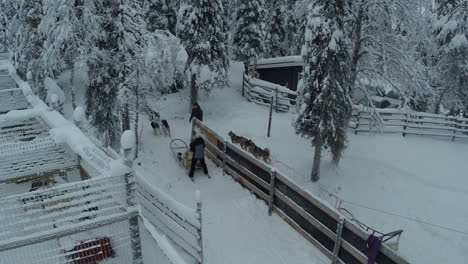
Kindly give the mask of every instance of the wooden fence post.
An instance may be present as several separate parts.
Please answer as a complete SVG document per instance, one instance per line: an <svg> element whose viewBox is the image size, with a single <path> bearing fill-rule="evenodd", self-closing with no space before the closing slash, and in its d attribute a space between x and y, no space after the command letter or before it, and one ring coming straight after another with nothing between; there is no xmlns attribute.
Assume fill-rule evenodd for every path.
<svg viewBox="0 0 468 264"><path fill-rule="evenodd" d="M359 110L358 113L356 122L357 122L354 133L355 133L356 136L358 133L358 131L357 130L360 124L360 120L361 110Z"/></svg>
<svg viewBox="0 0 468 264"><path fill-rule="evenodd" d="M332 260L331 264L336 264L338 259L338 255L340 247L341 239L342 232L345 220L345 218L341 217L339 220L337 230L336 238L333 251Z"/></svg>
<svg viewBox="0 0 468 264"><path fill-rule="evenodd" d="M270 137L271 125L272 120L272 116L273 106L274 98L272 95L271 99L270 110L269 115L269 119L268 128L267 137Z"/></svg>
<svg viewBox="0 0 468 264"><path fill-rule="evenodd" d="M224 140L223 145L223 176L225 175L226 171L226 163L227 153L226 155L227 147L227 141Z"/></svg>
<svg viewBox="0 0 468 264"><path fill-rule="evenodd" d="M196 193L196 199L197 203L196 208L197 217L199 221L200 225L200 227L201 228L197 229L198 235L198 244L200 248L200 257L201 261L198 263L203 264L204 262L203 246L203 242L202 233L203 235L202 228L202 204L199 190L197 190Z"/></svg>
<svg viewBox="0 0 468 264"><path fill-rule="evenodd" d="M406 133L405 132L409 123L409 116L407 112L405 114L405 121L404 119L405 125L403 125L403 127L402 136L405 137L406 135Z"/></svg>
<svg viewBox="0 0 468 264"><path fill-rule="evenodd" d="M243 77L241 78L243 78L242 85L242 97L244 97L244 87L246 79L245 78L245 73L243 73Z"/></svg>
<svg viewBox="0 0 468 264"><path fill-rule="evenodd" d="M139 226L138 215L137 215L130 218L129 221L130 228L131 244L133 256L133 264L142 264L143 262L142 254L141 239L139 231ZM124 178L125 180L125 184L127 200L127 205L130 207L136 206L136 202L135 178L133 171L125 174Z"/></svg>
<svg viewBox="0 0 468 264"><path fill-rule="evenodd" d="M455 123L454 125L454 129L452 138L452 142L454 142L457 132L458 127L459 129L458 122L458 118L454 117L453 119Z"/></svg>
<svg viewBox="0 0 468 264"><path fill-rule="evenodd" d="M278 89L276 86L276 96L275 94L276 100L276 111L278 114L279 108L278 110L279 106L279 102L278 93Z"/></svg>
<svg viewBox="0 0 468 264"><path fill-rule="evenodd" d="M274 204L274 199L275 185L276 177L277 173L275 169L272 169L270 175L270 189L268 205L268 214L271 215L272 213L273 208Z"/></svg>

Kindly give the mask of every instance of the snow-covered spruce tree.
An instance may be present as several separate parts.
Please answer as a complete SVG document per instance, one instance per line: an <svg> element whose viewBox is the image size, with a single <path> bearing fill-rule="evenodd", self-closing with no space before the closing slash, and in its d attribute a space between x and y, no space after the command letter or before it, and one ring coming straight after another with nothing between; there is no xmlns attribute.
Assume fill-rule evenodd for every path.
<svg viewBox="0 0 468 264"><path fill-rule="evenodd" d="M41 99L45 99L44 78L44 72L41 57L43 49L44 38L38 31L39 24L40 24L43 17L43 5L42 0L31 0L27 1L22 1L19 10L18 20L19 26L16 36L18 38L16 42L17 46L16 49L17 53L15 61L15 66L20 77L24 79L28 79L33 89Z"/></svg>
<svg viewBox="0 0 468 264"><path fill-rule="evenodd" d="M288 47L288 55L298 55L301 53L301 49L304 43L304 36L306 21L307 8L304 8L310 0L286 0L286 37L285 39L286 43L286 47Z"/></svg>
<svg viewBox="0 0 468 264"><path fill-rule="evenodd" d="M76 108L75 95L75 91L73 82L74 76L74 65L79 57L79 51L86 42L80 38L81 24L77 15L78 8L82 8L78 4L78 0L49 0L44 2L45 15L39 27L39 32L47 39L45 43L42 58L45 70L45 75L55 79L66 70L71 70L69 81L73 108Z"/></svg>
<svg viewBox="0 0 468 264"><path fill-rule="evenodd" d="M437 92L437 99L435 111L439 112L441 104L456 111L463 110L467 115L468 111L468 1L464 0L436 0L437 9L436 7L437 18L435 24L435 36L438 44L437 59L438 57L437 66L439 82Z"/></svg>
<svg viewBox="0 0 468 264"><path fill-rule="evenodd" d="M173 34L176 32L177 16L176 5L177 1L165 0L152 0L148 1L145 1L146 8L145 13L145 20L147 28L150 32L154 32L156 30L167 30Z"/></svg>
<svg viewBox="0 0 468 264"><path fill-rule="evenodd" d="M86 113L90 120L92 125L96 128L105 146L118 147L119 137L121 129L119 125L119 109L117 99L120 78L118 69L119 65L116 61L118 46L115 21L115 16L111 13L118 11L118 4L114 0L92 1L85 3L85 7L94 7L94 9L88 9L92 16L88 12L87 17L99 17L99 30L103 32L95 40L95 46L90 53L90 58L87 62L89 71L89 81L86 93Z"/></svg>
<svg viewBox="0 0 468 264"><path fill-rule="evenodd" d="M318 0L309 6L308 22L305 35L305 43L302 52L305 64L304 77L299 98L299 112L295 124L296 133L307 138L312 138L312 143L315 148L315 152L311 178L315 182L319 180L321 155L322 149L330 148L334 163L338 163L346 146L347 137L346 132L352 112L352 104L347 90L348 74L348 59L346 37L343 32L344 0Z"/></svg>
<svg viewBox="0 0 468 264"><path fill-rule="evenodd" d="M179 25L180 36L187 51L189 68L187 70L187 75L189 75L191 91L191 105L198 100L198 91L210 92L214 87L225 87L227 84L227 71L229 64L227 53L227 38L225 21L223 18L223 7L220 0L193 0L192 5L186 8L182 16L187 16L188 20L185 25Z"/></svg>
<svg viewBox="0 0 468 264"><path fill-rule="evenodd" d="M287 36L286 31L286 2L283 0L269 0L268 12L266 22L266 34L265 43L266 41L265 53L267 57L279 57L288 55L287 47L286 46L287 42L286 40Z"/></svg>
<svg viewBox="0 0 468 264"><path fill-rule="evenodd" d="M248 70L248 65L256 59L264 50L264 29L263 25L265 17L265 11L263 7L264 1L262 0L239 0L239 6L237 12L236 19L238 23L236 31L233 37L233 52L236 59L244 62L245 69Z"/></svg>

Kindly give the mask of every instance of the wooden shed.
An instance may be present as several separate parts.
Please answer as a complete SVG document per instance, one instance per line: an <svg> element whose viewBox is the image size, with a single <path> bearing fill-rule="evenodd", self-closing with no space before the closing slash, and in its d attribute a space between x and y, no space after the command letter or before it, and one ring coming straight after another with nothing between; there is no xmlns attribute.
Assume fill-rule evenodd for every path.
<svg viewBox="0 0 468 264"><path fill-rule="evenodd" d="M303 61L301 56L290 56L286 57L280 57L265 59L261 59L257 61L256 66L256 70L258 73L258 78L262 80L277 84L288 88L293 91L297 91L297 86L299 81L299 77L303 69Z"/></svg>

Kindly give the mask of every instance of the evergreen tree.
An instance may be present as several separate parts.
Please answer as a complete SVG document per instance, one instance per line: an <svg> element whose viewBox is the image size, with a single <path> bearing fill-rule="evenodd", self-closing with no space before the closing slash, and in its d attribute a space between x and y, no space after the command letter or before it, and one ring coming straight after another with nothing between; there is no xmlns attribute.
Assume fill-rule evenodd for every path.
<svg viewBox="0 0 468 264"><path fill-rule="evenodd" d="M465 0L436 0L437 7L436 11L437 17L434 30L438 47L438 56L437 69L439 82L437 92L436 112L438 112L441 104L456 110L464 110L465 114L468 113L468 10L468 2Z"/></svg>
<svg viewBox="0 0 468 264"><path fill-rule="evenodd" d="M148 30L152 32L156 30L167 30L173 34L175 34L176 30L177 16L175 3L178 1L164 0L151 0L146 3L147 6L145 14L145 20Z"/></svg>
<svg viewBox="0 0 468 264"><path fill-rule="evenodd" d="M305 24L307 23L306 18L307 8L303 8L308 5L307 4L309 0L286 0L286 36L285 38L288 55L298 55L301 53L301 49L304 43Z"/></svg>
<svg viewBox="0 0 468 264"><path fill-rule="evenodd" d="M188 18L186 25L180 25L179 31L184 45L187 51L189 67L188 72L190 76L191 88L191 105L198 100L198 91L203 90L207 92L211 91L215 87L225 87L227 84L227 72L229 65L227 54L227 38L225 21L223 18L223 7L220 0L193 0L191 6L184 9L182 16L187 16Z"/></svg>
<svg viewBox="0 0 468 264"><path fill-rule="evenodd" d="M338 163L345 148L347 139L346 133L352 110L352 105L347 88L348 68L346 39L343 30L344 9L343 0L318 0L313 4L309 5L308 23L305 35L305 44L303 48L303 55L305 64L304 79L301 89L299 104L299 114L295 122L296 133L307 138L312 138L312 143L315 148L315 153L311 177L314 182L319 180L321 153L323 148L330 148L334 163Z"/></svg>
<svg viewBox="0 0 468 264"><path fill-rule="evenodd" d="M247 71L247 69L249 64L255 60L264 50L264 30L263 25L265 17L265 11L262 6L265 3L261 0L239 0L239 5L236 17L238 24L236 31L233 37L234 54L236 59L244 62Z"/></svg>
<svg viewBox="0 0 468 264"><path fill-rule="evenodd" d="M89 83L86 92L86 114L90 119L92 124L98 131L105 146L111 146L117 148L120 134L119 117L120 113L117 98L120 80L119 71L119 64L115 62L118 57L118 39L116 21L117 23L118 7L119 3L114 0L110 0L98 1L90 0L86 3L86 7L93 7L88 12L93 12L91 16L87 13L87 17L97 17L102 18L99 22L99 28L102 33L95 39L95 48L91 51L89 60L87 61L89 70Z"/></svg>
<svg viewBox="0 0 468 264"><path fill-rule="evenodd" d="M287 42L286 40L287 36L286 31L286 4L284 0L273 0L269 2L268 15L266 29L266 41L265 54L269 57L279 57L288 55L287 47L286 46Z"/></svg>
<svg viewBox="0 0 468 264"><path fill-rule="evenodd" d="M22 1L19 10L18 20L19 26L16 36L18 38L15 44L19 45L17 48L17 53L15 61L15 66L19 76L30 81L32 87L41 99L45 99L44 78L45 77L41 58L44 42L44 37L39 33L38 28L43 17L42 8L43 10L43 5L42 0L32 0L28 1Z"/></svg>

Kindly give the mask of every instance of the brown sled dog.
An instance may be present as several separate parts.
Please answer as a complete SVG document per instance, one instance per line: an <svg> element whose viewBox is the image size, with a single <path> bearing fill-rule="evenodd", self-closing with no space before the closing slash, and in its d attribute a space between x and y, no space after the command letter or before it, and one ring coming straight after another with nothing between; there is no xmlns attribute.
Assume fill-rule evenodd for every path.
<svg viewBox="0 0 468 264"><path fill-rule="evenodd" d="M255 157L255 158L259 159L262 158L267 164L271 164L270 151L268 148L264 149L261 148L255 145L253 145L249 150Z"/></svg>
<svg viewBox="0 0 468 264"><path fill-rule="evenodd" d="M241 136L237 136L236 134L231 131L228 134L231 139L231 142L234 144L240 144L240 145L243 149L247 149L247 142L251 140L249 140Z"/></svg>

